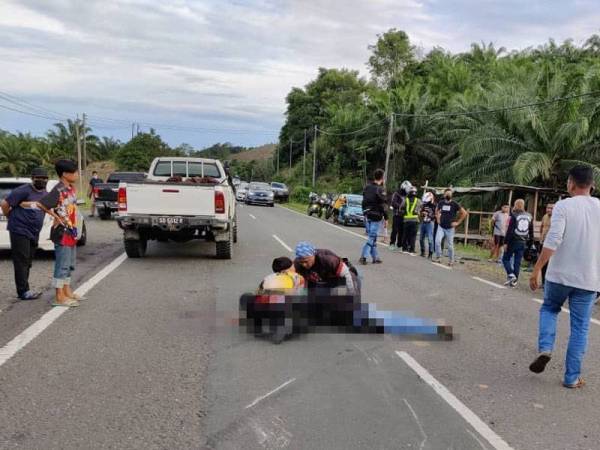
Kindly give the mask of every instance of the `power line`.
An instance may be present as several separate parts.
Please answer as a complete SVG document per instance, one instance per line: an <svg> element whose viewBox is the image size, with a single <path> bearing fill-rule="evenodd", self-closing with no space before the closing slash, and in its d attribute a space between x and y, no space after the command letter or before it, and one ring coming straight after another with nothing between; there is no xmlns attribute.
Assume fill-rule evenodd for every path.
<svg viewBox="0 0 600 450"><path fill-rule="evenodd" d="M317 130L323 134L333 136L341 136L352 135L357 134L366 130L382 123L388 120L387 118L372 123L360 129L348 132L339 133L327 131L317 127Z"/></svg>
<svg viewBox="0 0 600 450"><path fill-rule="evenodd" d="M42 107L33 104L25 100L2 91L0 91L0 99L2 99L18 106L22 108L28 109L34 112L39 113L49 114L65 118L68 118L68 116L58 112Z"/></svg>
<svg viewBox="0 0 600 450"><path fill-rule="evenodd" d="M25 111L15 108L1 104L0 103L0 108L27 115L42 118L49 120L61 122L65 122L65 120L56 117L52 117L47 115L40 114L29 111Z"/></svg>

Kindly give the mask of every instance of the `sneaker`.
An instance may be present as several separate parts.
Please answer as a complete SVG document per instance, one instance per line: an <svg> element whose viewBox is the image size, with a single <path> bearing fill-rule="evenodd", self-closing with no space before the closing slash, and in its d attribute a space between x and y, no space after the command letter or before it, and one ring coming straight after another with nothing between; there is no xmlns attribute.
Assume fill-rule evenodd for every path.
<svg viewBox="0 0 600 450"><path fill-rule="evenodd" d="M389 246L389 250L391 251L395 251L397 249L396 245L392 244Z"/></svg>
<svg viewBox="0 0 600 450"><path fill-rule="evenodd" d="M366 258L362 257L359 260L359 264L364 265L368 264L367 263L367 262Z"/></svg>
<svg viewBox="0 0 600 450"><path fill-rule="evenodd" d="M421 252L420 255L421 257L425 258L425 256L426 256L424 252Z"/></svg>
<svg viewBox="0 0 600 450"><path fill-rule="evenodd" d="M433 259L432 257L432 262L435 263L440 264L441 262L441 258L439 257L434 257Z"/></svg>
<svg viewBox="0 0 600 450"><path fill-rule="evenodd" d="M43 292L39 291L30 290L26 292L23 295L19 296L20 300L25 300L23 301L31 300L35 300L41 297L42 293Z"/></svg>
<svg viewBox="0 0 600 450"><path fill-rule="evenodd" d="M513 274L509 274L507 280L504 284L504 286L510 286L514 285L512 284L514 281L516 285L516 283L517 277Z"/></svg>
<svg viewBox="0 0 600 450"><path fill-rule="evenodd" d="M382 264L383 262L380 258L376 258L378 259L373 260L373 264Z"/></svg>
<svg viewBox="0 0 600 450"><path fill-rule="evenodd" d="M510 288L511 287L513 288L517 286L518 280L516 277L515 278L511 280L510 284Z"/></svg>
<svg viewBox="0 0 600 450"><path fill-rule="evenodd" d="M546 366L551 359L551 352L541 352L538 356L529 366L530 371L538 374L543 372Z"/></svg>
<svg viewBox="0 0 600 450"><path fill-rule="evenodd" d="M454 266L454 262L453 261L449 261L448 264L449 267L453 267Z"/></svg>

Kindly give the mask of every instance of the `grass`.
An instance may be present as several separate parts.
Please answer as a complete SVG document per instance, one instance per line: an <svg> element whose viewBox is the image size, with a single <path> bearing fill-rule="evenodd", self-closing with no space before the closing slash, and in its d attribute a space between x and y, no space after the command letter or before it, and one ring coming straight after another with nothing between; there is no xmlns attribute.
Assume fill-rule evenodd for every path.
<svg viewBox="0 0 600 450"><path fill-rule="evenodd" d="M285 203L281 203L280 205L289 209L302 213L306 213L307 209L307 204L302 203L298 202L293 202L292 201Z"/></svg>
<svg viewBox="0 0 600 450"><path fill-rule="evenodd" d="M471 244L464 245L455 241L455 250L457 254L461 256L472 257L480 259L484 261L488 259L490 254L490 250L489 250L477 245Z"/></svg>

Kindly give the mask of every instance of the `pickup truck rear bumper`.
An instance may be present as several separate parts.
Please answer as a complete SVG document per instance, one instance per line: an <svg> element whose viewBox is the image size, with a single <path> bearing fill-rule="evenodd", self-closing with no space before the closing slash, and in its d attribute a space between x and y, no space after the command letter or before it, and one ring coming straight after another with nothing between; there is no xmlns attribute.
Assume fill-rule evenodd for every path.
<svg viewBox="0 0 600 450"><path fill-rule="evenodd" d="M206 228L221 230L227 230L232 220L224 219L218 219L208 216L170 216L148 215L141 215L133 214L131 215L122 215L117 217L118 224L122 229L141 228L157 228L163 231L174 232L181 231L189 229Z"/></svg>

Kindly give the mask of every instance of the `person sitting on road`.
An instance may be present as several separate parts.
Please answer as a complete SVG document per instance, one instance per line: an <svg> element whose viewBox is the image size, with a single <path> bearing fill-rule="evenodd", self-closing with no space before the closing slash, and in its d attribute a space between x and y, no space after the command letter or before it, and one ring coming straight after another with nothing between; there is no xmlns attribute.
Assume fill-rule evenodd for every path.
<svg viewBox="0 0 600 450"><path fill-rule="evenodd" d="M305 279L294 270L293 263L291 259L287 257L281 257L273 259L272 266L273 273L264 278L259 287L260 290L282 290L303 288L305 284Z"/></svg>
<svg viewBox="0 0 600 450"><path fill-rule="evenodd" d="M331 251L326 249L317 249L309 242L304 241L297 244L295 251L296 258L294 262L295 268L298 273L303 276L307 283L307 287L311 288L318 287L326 287L331 288L345 286L350 292L357 292L359 288L358 278L356 270L352 267L344 260Z"/></svg>

